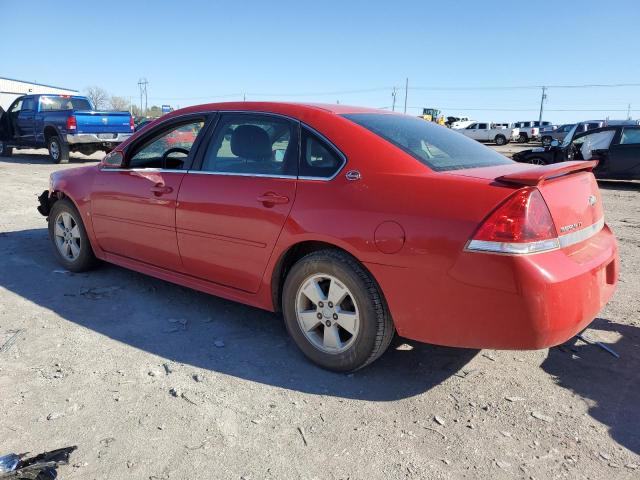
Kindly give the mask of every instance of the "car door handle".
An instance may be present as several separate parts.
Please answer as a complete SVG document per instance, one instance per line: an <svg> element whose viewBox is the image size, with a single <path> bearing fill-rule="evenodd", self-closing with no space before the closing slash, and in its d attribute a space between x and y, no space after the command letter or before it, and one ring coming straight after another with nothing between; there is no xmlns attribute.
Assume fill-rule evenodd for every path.
<svg viewBox="0 0 640 480"><path fill-rule="evenodd" d="M173 188L169 186L163 185L155 185L155 186L151 188L151 193L152 192L157 196L170 193L173 191Z"/></svg>
<svg viewBox="0 0 640 480"><path fill-rule="evenodd" d="M289 198L285 196L279 195L272 192L268 192L258 197L257 201L262 203L266 206L271 206L277 204L286 204L289 202Z"/></svg>

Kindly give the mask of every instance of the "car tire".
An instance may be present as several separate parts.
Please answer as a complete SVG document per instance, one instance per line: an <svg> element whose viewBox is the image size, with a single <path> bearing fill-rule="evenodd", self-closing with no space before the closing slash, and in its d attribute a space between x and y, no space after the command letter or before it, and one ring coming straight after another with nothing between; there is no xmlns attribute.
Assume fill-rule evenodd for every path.
<svg viewBox="0 0 640 480"><path fill-rule="evenodd" d="M548 136L543 136L541 140L542 141L542 145L546 147L546 146L550 146L552 141L552 137Z"/></svg>
<svg viewBox="0 0 640 480"><path fill-rule="evenodd" d="M536 165L546 165L546 163L543 158L539 157L532 157L527 160L527 162Z"/></svg>
<svg viewBox="0 0 640 480"><path fill-rule="evenodd" d="M54 202L48 217L48 226L49 236L55 253L60 263L68 270L74 272L82 272L93 268L97 262L79 211L71 201L65 198Z"/></svg>
<svg viewBox="0 0 640 480"><path fill-rule="evenodd" d="M69 159L69 149L68 145L61 141L60 136L54 135L48 138L47 145L48 149L50 158L54 163L59 164L68 163Z"/></svg>
<svg viewBox="0 0 640 480"><path fill-rule="evenodd" d="M8 157L12 156L13 150L13 148L8 146L6 142L1 140L0 141L0 156L7 157Z"/></svg>
<svg viewBox="0 0 640 480"><path fill-rule="evenodd" d="M528 143L528 137L526 134L522 133L521 133L518 138L518 142L521 143Z"/></svg>
<svg viewBox="0 0 640 480"><path fill-rule="evenodd" d="M501 146L506 144L507 142L507 140L505 136L500 134L497 134L494 140L496 144L497 145Z"/></svg>
<svg viewBox="0 0 640 480"><path fill-rule="evenodd" d="M286 276L282 293L282 309L287 330L296 344L307 357L322 368L339 372L348 372L360 369L377 359L389 346L395 331L392 319L378 286L371 276L358 261L346 253L335 250L321 250L307 255L296 262ZM332 300L340 300L338 304L333 305Z"/></svg>

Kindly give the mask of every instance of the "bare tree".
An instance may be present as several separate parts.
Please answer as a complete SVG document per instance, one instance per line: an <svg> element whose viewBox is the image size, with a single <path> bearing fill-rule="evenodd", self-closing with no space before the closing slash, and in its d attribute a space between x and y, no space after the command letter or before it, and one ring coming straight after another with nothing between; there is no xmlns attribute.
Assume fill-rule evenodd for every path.
<svg viewBox="0 0 640 480"><path fill-rule="evenodd" d="M110 105L110 108L115 111L127 111L129 108L129 101L123 97L115 96L111 96L109 101Z"/></svg>
<svg viewBox="0 0 640 480"><path fill-rule="evenodd" d="M90 86L85 89L85 93L92 103L97 110L103 109L108 107L108 103L109 97L108 93L103 88L96 86Z"/></svg>

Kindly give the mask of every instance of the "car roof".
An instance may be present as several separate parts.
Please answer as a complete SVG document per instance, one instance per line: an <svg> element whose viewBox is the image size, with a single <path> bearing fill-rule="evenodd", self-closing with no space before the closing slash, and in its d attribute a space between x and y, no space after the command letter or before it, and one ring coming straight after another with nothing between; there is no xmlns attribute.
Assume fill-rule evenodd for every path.
<svg viewBox="0 0 640 480"><path fill-rule="evenodd" d="M256 111L261 112L284 113L294 115L301 115L305 113L321 112L340 115L344 114L359 113L368 113L391 114L398 113L373 108L353 106L338 104L307 103L246 101L244 102L224 102L204 104L182 108L166 115L167 117L172 116L209 111L229 110L236 111Z"/></svg>

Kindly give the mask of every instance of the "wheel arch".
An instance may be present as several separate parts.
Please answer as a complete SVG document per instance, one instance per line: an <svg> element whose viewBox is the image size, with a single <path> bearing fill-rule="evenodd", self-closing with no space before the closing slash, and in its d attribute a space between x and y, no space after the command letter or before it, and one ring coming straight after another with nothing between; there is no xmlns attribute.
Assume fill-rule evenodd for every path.
<svg viewBox="0 0 640 480"><path fill-rule="evenodd" d="M43 131L45 144L47 143L49 139L53 136L59 136L59 132L57 128L54 126L49 124L44 127Z"/></svg>
<svg viewBox="0 0 640 480"><path fill-rule="evenodd" d="M299 260L305 256L316 251L327 250L332 250L339 251L353 258L370 276L376 285L386 309L387 303L382 288L375 277L361 260L351 252L345 248L329 241L321 240L301 240L291 245L281 253L271 273L271 299L274 311L280 312L282 303L282 293L285 279L292 266Z"/></svg>

